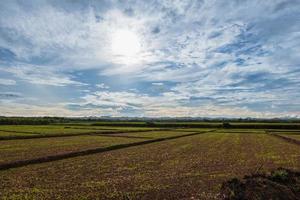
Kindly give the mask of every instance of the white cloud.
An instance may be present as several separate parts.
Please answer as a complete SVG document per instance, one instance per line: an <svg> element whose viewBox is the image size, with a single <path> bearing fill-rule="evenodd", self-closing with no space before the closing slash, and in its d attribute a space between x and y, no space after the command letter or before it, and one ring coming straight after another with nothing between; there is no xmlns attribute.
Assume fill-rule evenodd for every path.
<svg viewBox="0 0 300 200"><path fill-rule="evenodd" d="M108 108L112 108L118 111L115 116L127 116L132 113L128 113L128 108L133 109L136 116L161 117L200 117L198 116L207 117L258 117L269 118L281 116L281 117L292 116L294 112L286 112L282 113L253 111L244 107L236 107L233 105L218 105L208 104L196 106L187 106L183 103L189 100L191 94L187 94L170 92L164 93L160 96L151 96L144 94L140 94L132 92L96 92L93 94L87 95L83 97L83 102L79 104L82 107L89 105ZM264 95L262 93L257 96L263 98L272 98L272 96ZM232 97L232 100L237 100Z"/></svg>
<svg viewBox="0 0 300 200"><path fill-rule="evenodd" d="M101 84L96 84L96 87L103 89L107 89L111 88L103 83L99 83Z"/></svg>
<svg viewBox="0 0 300 200"><path fill-rule="evenodd" d="M159 82L155 82L153 83L152 84L152 85L159 86L165 85L163 83Z"/></svg>
<svg viewBox="0 0 300 200"><path fill-rule="evenodd" d="M103 116L109 113L113 114L113 115L117 116L117 112L113 109L109 108L105 109L94 109L96 108L89 109L73 110L67 109L63 103L59 104L34 105L19 103L6 102L5 104L0 104L1 114L7 116L24 116L28 117L37 116L51 116L72 117L93 116Z"/></svg>
<svg viewBox="0 0 300 200"><path fill-rule="evenodd" d="M297 47L293 41L299 41L299 30L295 21L290 22L291 26L285 25L288 30L282 30L274 23L285 16L280 12L275 12L282 0L261 2L253 1L246 1L242 3L235 1L228 3L216 1L163 1L159 3L138 2L127 5L115 2L107 9L103 8L101 13L97 9L101 4L91 7L85 6L84 10L70 12L48 3L41 3L33 5L32 12L27 12L26 8L16 3L4 4L5 8L0 23L5 35L15 41L12 45L10 40L0 40L0 46L12 50L20 59L31 60L38 57L47 59L53 67L59 66L62 70L71 69L84 69L91 68L100 69L103 75L124 74L131 76L137 75L144 77L151 78L152 71L156 69L157 62L170 61L182 64L182 69L176 69L162 68L159 77L163 78L169 75L179 74L183 71L187 73L186 77L193 76L193 72L212 67L218 62L224 61L231 62L235 59L234 55L215 52L218 48L231 43L236 40L239 35L245 31L257 36L263 43L262 48L274 51L274 55L269 56L269 61L265 59L266 64L271 65L278 61L277 56L283 56L284 52L289 51L290 59L295 63L300 60L294 53ZM138 35L141 42L142 50L135 56L136 62L129 65L123 62L123 58L111 52L111 43L114 33L123 30L128 30ZM299 5L294 3L293 7L288 7L290 12L294 12ZM133 12L129 14L124 11L126 7L130 7ZM284 65L291 64L285 59L281 59ZM248 30L252 23L256 25L252 30ZM150 32L156 27L159 33ZM66 6L73 7L70 3ZM261 12L258 18L257 12ZM256 59L252 55L251 60ZM266 25L271 29L266 29ZM8 30L13 31L13 35ZM155 81L156 76L152 76Z"/></svg>
<svg viewBox="0 0 300 200"><path fill-rule="evenodd" d="M16 85L16 81L15 80L7 79L0 78L0 85Z"/></svg>
<svg viewBox="0 0 300 200"><path fill-rule="evenodd" d="M54 70L50 67L47 68L43 68L39 66L30 65L26 65L22 64L23 65L19 65L8 67L0 67L0 71L5 71L3 72L9 73L15 76L15 77L33 84L44 85L58 86L75 85L79 86L86 85L86 84L76 81L72 80L71 77L68 76L64 74Z"/></svg>

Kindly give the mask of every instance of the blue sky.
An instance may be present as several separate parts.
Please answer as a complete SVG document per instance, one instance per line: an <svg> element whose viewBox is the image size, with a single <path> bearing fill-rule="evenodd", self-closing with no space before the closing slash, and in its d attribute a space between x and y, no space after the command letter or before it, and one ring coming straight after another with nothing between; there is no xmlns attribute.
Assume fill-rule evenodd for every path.
<svg viewBox="0 0 300 200"><path fill-rule="evenodd" d="M191 117L300 117L300 0L207 0L107 1L51 0L29 1L0 0L0 105L1 115L14 116L86 116Z"/></svg>

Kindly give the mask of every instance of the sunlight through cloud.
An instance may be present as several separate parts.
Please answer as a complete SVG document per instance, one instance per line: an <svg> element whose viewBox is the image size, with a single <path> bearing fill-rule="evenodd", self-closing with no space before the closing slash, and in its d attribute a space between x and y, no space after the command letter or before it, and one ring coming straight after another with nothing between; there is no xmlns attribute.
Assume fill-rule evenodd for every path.
<svg viewBox="0 0 300 200"><path fill-rule="evenodd" d="M140 39L138 35L132 31L128 30L117 30L113 33L111 43L111 49L113 56L116 56L122 63L127 64L131 64L137 62L138 58L138 54L140 53L141 49L141 43Z"/></svg>

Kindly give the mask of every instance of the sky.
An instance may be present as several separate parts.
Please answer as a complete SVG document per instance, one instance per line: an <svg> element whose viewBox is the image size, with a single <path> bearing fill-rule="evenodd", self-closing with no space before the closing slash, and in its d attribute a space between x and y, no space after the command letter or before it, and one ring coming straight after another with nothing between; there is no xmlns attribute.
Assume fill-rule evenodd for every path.
<svg viewBox="0 0 300 200"><path fill-rule="evenodd" d="M24 1L0 0L0 116L67 116L72 117L91 116L134 117L244 117L270 118L279 117L300 117L300 0L294 0L155 0L135 1L81 0L28 0Z"/></svg>

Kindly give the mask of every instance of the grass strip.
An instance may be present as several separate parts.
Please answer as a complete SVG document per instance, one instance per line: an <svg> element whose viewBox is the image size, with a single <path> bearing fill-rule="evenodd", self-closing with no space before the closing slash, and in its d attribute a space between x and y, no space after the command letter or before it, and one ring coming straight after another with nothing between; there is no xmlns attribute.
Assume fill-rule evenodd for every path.
<svg viewBox="0 0 300 200"><path fill-rule="evenodd" d="M292 138L283 136L284 135L279 135L275 133L267 132L269 135L279 138L291 143L298 145L300 145L300 141Z"/></svg>
<svg viewBox="0 0 300 200"><path fill-rule="evenodd" d="M171 129L160 129L158 130L120 130L108 132L100 132L91 131L93 132L76 133L72 133L60 134L62 133L56 134L45 134L29 135L22 135L16 136L18 135L6 136L0 136L0 140L8 140L27 139L35 139L42 138L61 137L69 137L74 136L91 135L95 135L99 134L106 135L124 133L144 132L160 131L173 130ZM22 132L17 132L20 133ZM29 132L27 133L29 134Z"/></svg>

